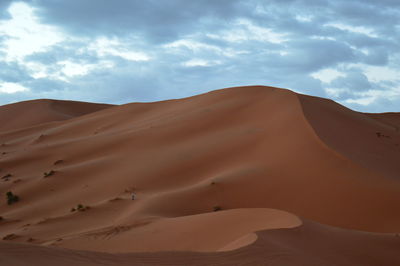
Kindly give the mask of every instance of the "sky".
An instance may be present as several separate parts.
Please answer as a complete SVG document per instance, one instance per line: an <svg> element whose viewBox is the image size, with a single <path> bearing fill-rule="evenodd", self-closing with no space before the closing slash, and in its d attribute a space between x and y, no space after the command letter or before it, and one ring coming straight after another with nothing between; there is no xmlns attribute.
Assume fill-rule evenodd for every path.
<svg viewBox="0 0 400 266"><path fill-rule="evenodd" d="M400 112L400 0L192 0L132 0L128 1L90 0L30 0L22 1L0 0L0 105L26 100L43 98L62 99L119 104L131 102L144 102L186 97L226 87L246 85L263 85L287 88L296 92L332 99L352 109L365 112Z"/></svg>

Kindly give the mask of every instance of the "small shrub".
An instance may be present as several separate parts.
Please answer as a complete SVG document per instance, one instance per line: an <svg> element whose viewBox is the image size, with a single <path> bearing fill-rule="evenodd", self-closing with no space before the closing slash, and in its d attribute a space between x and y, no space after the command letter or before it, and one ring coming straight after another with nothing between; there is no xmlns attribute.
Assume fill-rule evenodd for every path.
<svg viewBox="0 0 400 266"><path fill-rule="evenodd" d="M16 195L15 195L10 191L6 193L7 201L8 205L10 205L19 201L19 197Z"/></svg>
<svg viewBox="0 0 400 266"><path fill-rule="evenodd" d="M115 197L115 198L109 200L109 202L114 202L122 200L123 199L119 197Z"/></svg>
<svg viewBox="0 0 400 266"><path fill-rule="evenodd" d="M2 179L8 179L13 176L11 174L7 174L3 176Z"/></svg>
<svg viewBox="0 0 400 266"><path fill-rule="evenodd" d="M12 240L17 238L19 237L15 234L9 234L5 236L1 239L4 240Z"/></svg>
<svg viewBox="0 0 400 266"><path fill-rule="evenodd" d="M52 170L48 172L43 173L45 174L44 175L45 178L51 176L55 174L55 172L56 171Z"/></svg>
<svg viewBox="0 0 400 266"><path fill-rule="evenodd" d="M85 211L90 209L90 208L89 206L85 206L81 204L78 204L76 208L72 208L71 211L71 212L78 211Z"/></svg>
<svg viewBox="0 0 400 266"><path fill-rule="evenodd" d="M55 165L60 164L64 162L63 160L58 160L53 163Z"/></svg>
<svg viewBox="0 0 400 266"><path fill-rule="evenodd" d="M391 138L391 136L387 135L384 134L380 132L376 132L377 137L379 138L383 137L381 138Z"/></svg>
<svg viewBox="0 0 400 266"><path fill-rule="evenodd" d="M219 206L214 206L213 209L214 212L222 210L223 209Z"/></svg>

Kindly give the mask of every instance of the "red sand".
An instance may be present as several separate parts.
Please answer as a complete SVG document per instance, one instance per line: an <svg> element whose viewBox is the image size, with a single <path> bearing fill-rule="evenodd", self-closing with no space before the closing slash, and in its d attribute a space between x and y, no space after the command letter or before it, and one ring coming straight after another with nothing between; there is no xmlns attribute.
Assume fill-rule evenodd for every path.
<svg viewBox="0 0 400 266"><path fill-rule="evenodd" d="M0 130L0 177L12 175L0 181L0 194L11 191L22 199L9 207L5 201L0 202L0 236L9 239L0 244L11 248L3 256L11 261L12 252L30 251L38 265L41 257L50 266L54 256L60 257L56 264L79 263L80 254L93 259L93 253L13 244L24 242L39 245L64 247L72 249L111 252L204 251L221 265L226 254L233 254L227 262L234 258L246 265L255 265L259 262L273 263L275 258L266 256L276 243L281 248L293 244L286 237L297 239L290 250L302 258L304 265L331 265L313 261L311 249L317 247L324 250L323 262L343 261L368 263L338 265L391 265L376 262L395 261L400 255L383 251L385 247L399 244L392 234L400 231L400 169L397 159L400 155L400 114L364 114L355 112L328 100L296 94L282 89L256 86L224 89L184 99L152 103L135 103L117 106L43 100L19 103L0 107L0 120L4 125ZM351 239L344 255L326 244L339 233ZM167 265L172 253L148 253L148 258ZM342 230L307 222L304 226L297 216L331 226L377 233L371 234ZM364 250L359 241L376 251L377 261L363 259ZM245 246L257 249L250 259L238 249L224 253L214 251L235 249ZM118 261L141 255L102 255L98 258ZM299 265L289 258L283 256L279 265ZM189 259L195 253L179 253L177 260ZM70 211L79 204L91 207L84 211ZM261 241L260 236L273 234L275 240ZM205 258L195 265L205 265L209 258ZM137 200L129 200L132 192L136 192ZM265 230L257 238L252 232ZM311 240L294 232L309 235ZM335 248L342 247L340 238ZM45 177L52 169L55 174ZM10 116L17 118L11 124Z"/></svg>

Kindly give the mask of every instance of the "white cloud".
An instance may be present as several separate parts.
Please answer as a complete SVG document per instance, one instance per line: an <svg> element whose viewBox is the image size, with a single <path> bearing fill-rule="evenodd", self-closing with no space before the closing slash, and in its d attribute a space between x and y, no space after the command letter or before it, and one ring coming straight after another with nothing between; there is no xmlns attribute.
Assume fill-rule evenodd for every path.
<svg viewBox="0 0 400 266"><path fill-rule="evenodd" d="M384 99L393 100L400 99L400 87L396 87L398 88L393 88L385 90L369 90L358 94L359 97L355 99L348 99L344 101L344 103L349 104L353 104L353 103L365 106L371 105L372 104L376 101L380 99Z"/></svg>
<svg viewBox="0 0 400 266"><path fill-rule="evenodd" d="M34 79L49 77L48 68L49 67L41 63L35 62L26 62L24 63L31 77L36 78Z"/></svg>
<svg viewBox="0 0 400 266"><path fill-rule="evenodd" d="M18 92L22 92L29 91L29 89L21 85L16 83L6 82L0 82L0 93L5 93L10 94Z"/></svg>
<svg viewBox="0 0 400 266"><path fill-rule="evenodd" d="M365 106L369 105L375 101L376 97L368 96L370 97L363 97L355 99L348 99L344 101L344 103L349 104L357 104Z"/></svg>
<svg viewBox="0 0 400 266"><path fill-rule="evenodd" d="M313 35L315 36L311 36L310 39L319 40L327 40L336 41L337 39L333 37L329 36L319 36Z"/></svg>
<svg viewBox="0 0 400 266"><path fill-rule="evenodd" d="M296 21L297 20L301 22L308 22L312 21L312 16L308 15L296 15L295 19L296 17Z"/></svg>
<svg viewBox="0 0 400 266"><path fill-rule="evenodd" d="M64 61L57 62L57 65L59 65L63 68L61 68L61 72L68 77L76 76L78 75L79 76L86 75L93 67L93 65L87 64L79 64L69 61L66 60Z"/></svg>
<svg viewBox="0 0 400 266"><path fill-rule="evenodd" d="M257 41L268 42L273 43L280 44L288 40L285 33L281 33L275 32L271 29L258 26L248 20L243 19L239 19L236 23L234 23L231 30L226 30L219 33L211 35L216 39L220 39L231 42Z"/></svg>
<svg viewBox="0 0 400 266"><path fill-rule="evenodd" d="M343 93L347 91L346 89L340 88L331 88L327 87L323 89L325 90L325 91L329 97L339 97L341 93Z"/></svg>
<svg viewBox="0 0 400 266"><path fill-rule="evenodd" d="M399 81L400 79L400 70L394 69L384 66L372 66L364 65L363 68L365 72L365 73L371 81L375 82L386 81Z"/></svg>
<svg viewBox="0 0 400 266"><path fill-rule="evenodd" d="M400 70L395 67L390 66L390 64L386 66L373 66L365 64L361 64L361 63L356 64L350 63L352 64L342 65L341 67L342 69L346 68L350 69L351 68L357 68L361 70L368 78L369 81L377 83L384 82L388 82L386 81L398 83L400 82Z"/></svg>
<svg viewBox="0 0 400 266"><path fill-rule="evenodd" d="M88 50L96 52L99 56L103 57L109 55L117 56L127 60L134 61L148 61L151 59L149 55L141 51L132 50L132 48L127 47L128 45L122 42L116 38L112 39L102 37L97 39L89 45Z"/></svg>
<svg viewBox="0 0 400 266"><path fill-rule="evenodd" d="M217 60L209 61L211 60L197 59L191 59L181 64L187 67L191 67L202 66L204 67L209 66L220 64L221 62Z"/></svg>
<svg viewBox="0 0 400 266"><path fill-rule="evenodd" d="M323 25L326 26L330 26L338 29L347 31L355 33L360 33L374 38L378 37L374 31L373 29L361 26L353 26L335 22L336 23L330 23Z"/></svg>
<svg viewBox="0 0 400 266"><path fill-rule="evenodd" d="M217 52L220 52L221 50L219 47L212 45L207 44L193 40L190 36L187 38L178 40L164 45L164 48L169 49L179 49L186 48L193 51L205 50L209 50Z"/></svg>
<svg viewBox="0 0 400 266"><path fill-rule="evenodd" d="M339 77L342 77L347 76L343 73L338 71L339 70L328 68L330 69L325 69L315 72L311 74L312 77L320 80L325 83L329 83L333 80Z"/></svg>
<svg viewBox="0 0 400 266"><path fill-rule="evenodd" d="M38 52L44 51L49 47L64 40L65 36L55 27L39 23L38 19L34 14L34 9L25 3L17 2L12 4L8 10L12 18L4 21L0 21L0 34L6 37L4 44L0 49L5 53L4 61L12 61L16 60L21 61L26 56Z"/></svg>

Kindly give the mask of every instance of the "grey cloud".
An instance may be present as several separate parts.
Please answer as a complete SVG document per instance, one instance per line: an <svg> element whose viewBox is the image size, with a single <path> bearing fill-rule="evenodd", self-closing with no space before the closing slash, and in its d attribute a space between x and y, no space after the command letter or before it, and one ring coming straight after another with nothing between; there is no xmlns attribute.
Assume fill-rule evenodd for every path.
<svg viewBox="0 0 400 266"><path fill-rule="evenodd" d="M398 106L400 106L400 97L389 99L390 98L378 97L380 98L375 99L371 104L365 105L354 103L347 104L351 109L357 110L361 112L374 113L379 113L384 111L381 110L397 110L398 112Z"/></svg>
<svg viewBox="0 0 400 266"><path fill-rule="evenodd" d="M375 2L369 1L369 4L367 4L363 1L355 1L351 2L345 1L339 1L337 8L337 13L341 14L342 17L351 22L355 23L359 23L363 25L376 26L385 23L391 23L396 22L396 18L398 17L399 13L392 8L394 7L393 3L386 3L386 5L383 5L379 2L373 1ZM374 23L378 21L381 23Z"/></svg>
<svg viewBox="0 0 400 266"><path fill-rule="evenodd" d="M0 98L0 105L3 105L16 102L28 100L33 99L44 98L42 97L41 97L36 94L32 94L28 92L15 92L17 93L7 94L2 94Z"/></svg>
<svg viewBox="0 0 400 266"><path fill-rule="evenodd" d="M89 35L104 35L115 36L123 34L137 34L156 42L163 42L173 40L185 33L191 32L194 30L202 30L199 20L209 16L217 17L221 20L227 19L238 14L237 1L224 0L214 1L209 0L193 1L180 0L160 1L151 0L149 1L141 1L137 0L129 1L124 1L123 5L112 1L104 0L90 1L92 0L74 1L52 0L33 0L33 3L40 8L40 15L42 20L48 23L60 24L71 32L76 34Z"/></svg>
<svg viewBox="0 0 400 266"><path fill-rule="evenodd" d="M6 62L1 62L0 60L0 81L9 82L19 82L31 79L30 75L28 74L26 69L22 66L15 62L8 63Z"/></svg>
<svg viewBox="0 0 400 266"><path fill-rule="evenodd" d="M80 62L84 63L94 63L98 61L98 57L95 51L87 51L87 50L83 53L79 52L79 48L85 48L88 44L84 41L80 42L76 41L74 42L63 42L55 45L49 48L45 51L39 52L34 53L25 57L26 61L38 62L49 65L54 64L60 61L71 60Z"/></svg>
<svg viewBox="0 0 400 266"><path fill-rule="evenodd" d="M5 19L9 18L9 14L7 10L9 6L13 1L11 0L4 0L0 1L0 19Z"/></svg>
<svg viewBox="0 0 400 266"><path fill-rule="evenodd" d="M134 62L120 59L114 61L114 67L110 68L99 68L92 71L85 75L70 77L68 83L59 82L48 86L53 89L63 91L63 95L75 95L74 99L83 101L104 102L118 104L136 101L148 101L161 100L167 98L167 95L161 93L163 89L169 85L169 84L162 80L165 76L158 73L167 72L168 68L161 67L160 65L150 66L148 62ZM37 89L49 87L43 82L40 84L36 84ZM168 72L166 76L172 76Z"/></svg>
<svg viewBox="0 0 400 266"><path fill-rule="evenodd" d="M371 65L375 65L382 66L388 64L389 56L388 51L383 47L376 49L372 49L370 50L368 55L366 55L363 61L365 63Z"/></svg>
<svg viewBox="0 0 400 266"><path fill-rule="evenodd" d="M43 78L39 78L37 79L31 79L20 83L31 90L31 93L40 93L59 92L64 90L70 85L66 82L58 80L55 80Z"/></svg>
<svg viewBox="0 0 400 266"><path fill-rule="evenodd" d="M305 94L312 95L322 97L327 97L327 95L324 89L323 90L322 82L319 80L308 76L300 75L299 76L291 78L287 80L284 87L288 87L291 88L296 91Z"/></svg>
<svg viewBox="0 0 400 266"><path fill-rule="evenodd" d="M25 57L25 62L39 62L46 65L50 71L56 72L60 70L59 62L65 60L81 64L93 64L99 67L85 75L71 77L69 83L48 78L33 79L21 65L14 63L0 65L0 77L31 88L31 93L19 94L19 97L67 97L78 100L120 103L131 101L148 101L187 96L223 87L257 84L286 87L300 92L325 97L325 87L341 89L337 100L357 99L360 93L373 89L385 90L389 86L400 86L396 84L371 83L359 69L351 69L345 64L362 64L400 68L397 64L399 55L399 11L400 2L388 0L377 1L371 0L339 1L317 0L272 0L268 1L254 0L216 0L122 1L94 0L71 1L57 0L31 0L26 2L35 7L41 22L56 26L69 36L68 40L53 46L48 50ZM281 43L273 43L263 39L256 40L243 38L239 43L221 37L224 31L244 28L237 24L238 19L245 19L258 26L267 28L284 35L286 40ZM123 44L118 50L145 51L152 58L146 62L133 62L116 55L108 54L99 55L95 50L88 50L86 46L99 37L115 38ZM347 74L327 84L309 75L325 68L339 68ZM162 45L186 38L215 48L210 49L166 48ZM357 27L368 27L377 37L331 26L336 23ZM183 63L195 59L207 60L211 65L187 67ZM114 68L100 68L101 59L113 62ZM7 7L3 0L0 7ZM377 102L375 106L385 107Z"/></svg>
<svg viewBox="0 0 400 266"><path fill-rule="evenodd" d="M373 91L384 91L389 88L396 87L396 83L392 81L373 82L369 80L365 74L359 69L346 69L346 76L337 78L332 81L328 86L330 88L336 88L338 89L336 93L337 95L331 97L337 101L356 100L360 98L365 97L365 93ZM397 107L393 104L385 106L380 104L384 102L381 95L377 98L380 100L376 100L370 105L375 107L376 109L379 105L382 108L381 111L388 108L392 108ZM356 104L351 104L350 106L355 107L359 110L367 110L364 105ZM388 101L390 99L386 98Z"/></svg>
<svg viewBox="0 0 400 266"><path fill-rule="evenodd" d="M350 47L340 42L328 40L306 40L302 41L297 41L290 44L287 50L290 54L280 57L276 57L271 61L271 65L284 68L288 70L304 73L309 73L324 68L334 66L339 63L351 61L355 59L355 55Z"/></svg>
<svg viewBox="0 0 400 266"><path fill-rule="evenodd" d="M342 89L344 89L357 92L359 91L363 91L368 90L372 88L372 86L370 82L366 76L360 71L353 71L349 70L346 74L346 76L337 78L331 82L330 86Z"/></svg>
<svg viewBox="0 0 400 266"><path fill-rule="evenodd" d="M364 34L356 33L347 33L340 36L342 40L358 48L379 48L384 47L387 49L396 49L397 44L393 41L386 39L374 37L371 37Z"/></svg>

